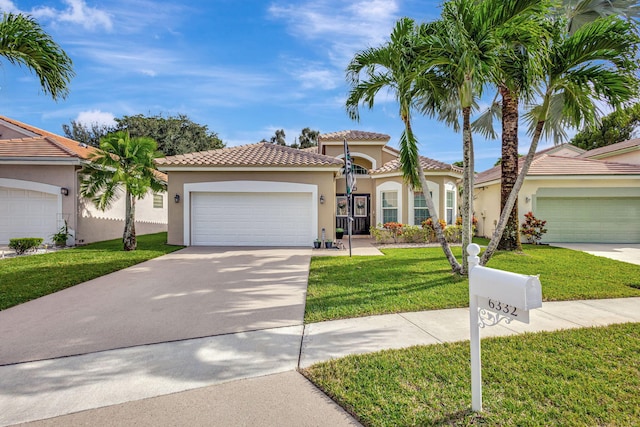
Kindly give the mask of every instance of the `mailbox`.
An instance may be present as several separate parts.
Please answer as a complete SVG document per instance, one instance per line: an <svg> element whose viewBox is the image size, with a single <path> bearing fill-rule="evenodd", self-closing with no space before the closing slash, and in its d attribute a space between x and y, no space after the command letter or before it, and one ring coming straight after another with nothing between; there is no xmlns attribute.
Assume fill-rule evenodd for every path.
<svg viewBox="0 0 640 427"><path fill-rule="evenodd" d="M475 266L469 271L470 294L482 297L496 299L511 306L524 310L528 310L542 307L542 296L541 285L539 277L520 274L498 270L481 266Z"/></svg>

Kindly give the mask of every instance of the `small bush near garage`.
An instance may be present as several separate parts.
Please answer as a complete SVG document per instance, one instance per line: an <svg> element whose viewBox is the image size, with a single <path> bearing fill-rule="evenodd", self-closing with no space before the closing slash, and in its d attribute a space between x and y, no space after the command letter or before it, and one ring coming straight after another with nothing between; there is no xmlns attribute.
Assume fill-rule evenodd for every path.
<svg viewBox="0 0 640 427"><path fill-rule="evenodd" d="M15 250L16 254L21 255L30 250L35 249L43 243L43 238L35 238L16 238L10 239L8 247Z"/></svg>

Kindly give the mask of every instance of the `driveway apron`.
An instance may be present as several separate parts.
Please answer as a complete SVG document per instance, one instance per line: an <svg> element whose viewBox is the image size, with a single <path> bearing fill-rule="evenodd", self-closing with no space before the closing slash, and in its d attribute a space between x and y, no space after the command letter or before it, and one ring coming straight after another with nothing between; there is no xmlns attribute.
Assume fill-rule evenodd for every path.
<svg viewBox="0 0 640 427"><path fill-rule="evenodd" d="M295 248L230 248L190 247L0 312L0 365L12 364L159 343L298 325L302 325L311 250Z"/></svg>

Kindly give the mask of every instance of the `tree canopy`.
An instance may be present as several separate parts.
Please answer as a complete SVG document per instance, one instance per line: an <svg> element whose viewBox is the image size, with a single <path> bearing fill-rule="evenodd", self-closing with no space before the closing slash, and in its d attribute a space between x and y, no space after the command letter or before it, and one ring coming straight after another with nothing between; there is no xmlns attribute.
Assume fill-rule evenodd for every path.
<svg viewBox="0 0 640 427"><path fill-rule="evenodd" d="M110 133L127 130L132 138L141 137L149 137L155 140L160 151L166 156L221 148L225 146L223 142L215 132L209 131L207 126L194 123L185 115L169 116L165 117L161 115L149 116L139 114L115 119L117 125L113 126L94 124L88 125L72 120L70 125L63 124L62 128L66 136L77 141L93 146L99 146L101 138Z"/></svg>
<svg viewBox="0 0 640 427"><path fill-rule="evenodd" d="M603 117L597 125L588 127L579 132L571 139L570 144L574 145L585 150L589 150L610 145L633 138L635 130L640 126L640 103L628 107L616 110L610 114Z"/></svg>

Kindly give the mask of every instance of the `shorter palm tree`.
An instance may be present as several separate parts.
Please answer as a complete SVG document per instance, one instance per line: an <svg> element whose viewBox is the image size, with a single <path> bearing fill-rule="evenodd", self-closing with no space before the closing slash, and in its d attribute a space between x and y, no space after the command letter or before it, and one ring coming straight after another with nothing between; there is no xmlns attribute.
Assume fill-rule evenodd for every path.
<svg viewBox="0 0 640 427"><path fill-rule="evenodd" d="M34 72L38 76L42 88L45 94L50 94L53 99L65 98L69 91L68 86L74 74L71 60L64 51L40 26L33 18L20 14L4 13L0 25L0 55L7 59L10 63L25 66Z"/></svg>
<svg viewBox="0 0 640 427"><path fill-rule="evenodd" d="M157 144L153 139L146 137L131 138L128 131L119 131L107 135L100 141L100 150L90 157L91 162L84 166L81 172L81 195L91 200L97 208L103 211L111 207L112 203L120 198L123 190L125 197L125 227L123 235L124 251L135 250L137 245L135 227L135 201L141 199L151 191L156 192L165 191L166 185L157 175L154 163L157 151Z"/></svg>

